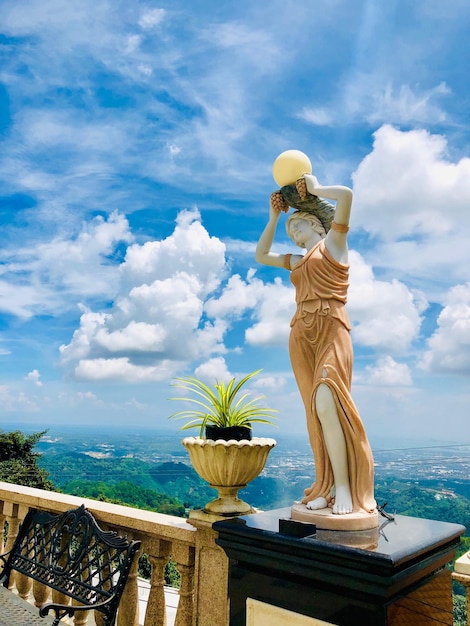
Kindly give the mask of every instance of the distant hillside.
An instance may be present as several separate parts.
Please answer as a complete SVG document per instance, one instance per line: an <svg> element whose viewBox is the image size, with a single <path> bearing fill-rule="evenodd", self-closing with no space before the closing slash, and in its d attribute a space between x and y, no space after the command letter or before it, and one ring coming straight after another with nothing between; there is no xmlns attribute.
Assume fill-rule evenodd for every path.
<svg viewBox="0 0 470 626"><path fill-rule="evenodd" d="M429 486L428 481L411 484L407 481L395 480L375 484L375 495L377 502L381 505L387 502L386 511L391 513L395 512L400 514L465 525L470 534L470 500L466 497L458 494L450 489L447 483L446 488Z"/></svg>
<svg viewBox="0 0 470 626"><path fill-rule="evenodd" d="M131 483L142 489L169 495L187 508L199 508L216 496L215 491L208 486L196 473L190 465L177 462L157 464L145 462L135 458L97 458L84 453L70 452L64 452L60 454L44 454L39 463L49 472L52 481L62 490L67 493L95 497L89 494L92 484L113 486ZM107 496L119 499L118 496Z"/></svg>
<svg viewBox="0 0 470 626"><path fill-rule="evenodd" d="M132 492L127 486L133 484L140 488L141 506L145 509L151 493L165 494L186 508L199 508L216 496L216 492L196 474L191 465L179 462L150 463L134 458L96 458L83 453L72 452L68 453L62 450L62 454L45 454L39 463L50 473L51 480L66 493L95 497L100 493L106 497L124 500L116 491L125 489L131 498ZM387 511L407 515L463 524L470 530L470 499L459 492L467 494L470 488L461 482L441 484L434 481L410 481L398 478L384 481L376 480L375 492L377 501L381 506L387 501ZM255 507L264 510L284 507L301 498L306 483L305 478L286 481L283 477L260 476L240 492L240 496ZM137 502L129 502L136 506Z"/></svg>
<svg viewBox="0 0 470 626"><path fill-rule="evenodd" d="M97 500L112 502L119 504L123 504L146 510L156 511L161 513L183 517L185 513L185 508L177 499L164 493L160 493L152 489L147 489L139 486L129 481L125 481L112 484L102 481L95 482L78 479L66 484L66 492L72 495L80 496Z"/></svg>

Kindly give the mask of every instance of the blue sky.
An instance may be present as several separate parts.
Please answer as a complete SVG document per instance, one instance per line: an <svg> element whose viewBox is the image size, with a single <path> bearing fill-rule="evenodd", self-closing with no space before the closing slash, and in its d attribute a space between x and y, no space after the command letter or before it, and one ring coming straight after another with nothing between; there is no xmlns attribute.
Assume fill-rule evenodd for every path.
<svg viewBox="0 0 470 626"><path fill-rule="evenodd" d="M177 408L170 402L172 377L194 373L208 380L264 369L252 388L265 393L271 406L278 408L282 432L304 432L304 414L289 364L287 340L294 299L287 272L256 266L253 249L267 217L273 159L291 147L308 153L319 182L352 185L354 200L351 228L351 284L348 304L355 350L353 394L371 439L394 437L468 441L470 353L470 152L468 79L470 6L466 0L362 0L241 2L218 1L0 0L2 31L0 38L0 424L15 421L40 426L57 423L173 427L166 417ZM279 252L293 251L282 224L275 245Z"/></svg>

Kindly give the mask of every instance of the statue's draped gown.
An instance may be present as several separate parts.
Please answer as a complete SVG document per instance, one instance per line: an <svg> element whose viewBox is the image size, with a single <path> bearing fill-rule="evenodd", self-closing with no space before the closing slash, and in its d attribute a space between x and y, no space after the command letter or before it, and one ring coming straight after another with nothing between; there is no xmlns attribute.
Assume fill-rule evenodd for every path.
<svg viewBox="0 0 470 626"><path fill-rule="evenodd" d="M329 254L323 239L308 252L292 271L291 280L296 290L297 309L291 324L289 347L292 366L306 411L308 431L315 462L316 480L310 488L306 489L303 503L307 503L319 497L323 497L330 501L334 479L321 427L315 408L315 393L321 383L328 385L332 392L346 441L350 484L354 512L372 512L376 507L373 492L373 457L361 419L350 393L352 373L353 355L350 333L351 328L345 305L347 297L349 266L338 262Z"/></svg>

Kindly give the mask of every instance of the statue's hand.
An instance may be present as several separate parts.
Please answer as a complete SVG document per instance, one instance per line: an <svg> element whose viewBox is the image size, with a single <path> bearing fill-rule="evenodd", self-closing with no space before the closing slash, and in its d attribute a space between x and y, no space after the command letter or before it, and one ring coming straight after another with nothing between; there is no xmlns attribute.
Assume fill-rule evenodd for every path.
<svg viewBox="0 0 470 626"><path fill-rule="evenodd" d="M318 196L318 190L322 187L315 176L311 174L304 174L303 179L305 183L307 191L311 194L315 196Z"/></svg>
<svg viewBox="0 0 470 626"><path fill-rule="evenodd" d="M280 191L276 191L271 194L270 199L270 206L271 210L279 212L288 212L289 208L282 195Z"/></svg>

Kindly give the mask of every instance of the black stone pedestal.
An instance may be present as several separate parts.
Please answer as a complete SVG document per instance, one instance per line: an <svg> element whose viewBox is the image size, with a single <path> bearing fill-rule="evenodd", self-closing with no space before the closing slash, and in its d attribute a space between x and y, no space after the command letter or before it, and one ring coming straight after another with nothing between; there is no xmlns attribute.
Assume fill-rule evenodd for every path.
<svg viewBox="0 0 470 626"><path fill-rule="evenodd" d="M394 521L383 520L382 526L372 531L343 532L318 530L315 535L305 537L289 528L293 524L280 524L280 520L289 518L291 509L287 508L218 522L213 525L219 536L216 542L224 549L230 560L229 586L230 608L230 626L246 626L246 603L248 598L340 626L375 626L401 624L452 624L452 604L450 573L442 569L453 559L461 535L466 531L459 525L397 515Z"/></svg>

